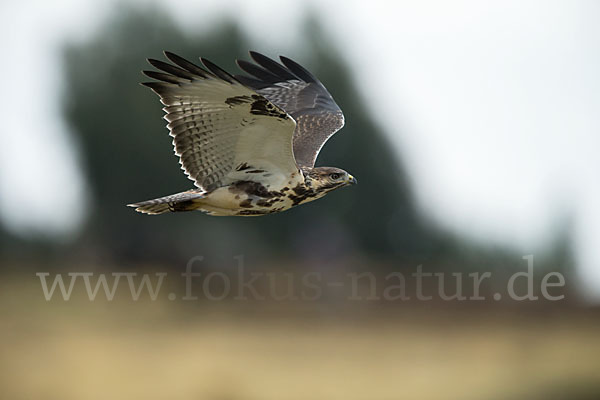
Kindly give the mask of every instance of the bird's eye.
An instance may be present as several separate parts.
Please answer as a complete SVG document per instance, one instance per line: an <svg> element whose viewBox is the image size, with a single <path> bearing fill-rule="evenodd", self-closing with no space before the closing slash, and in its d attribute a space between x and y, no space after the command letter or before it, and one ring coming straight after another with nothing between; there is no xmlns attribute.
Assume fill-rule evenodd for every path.
<svg viewBox="0 0 600 400"><path fill-rule="evenodd" d="M331 175L330 173L330 178L333 180L338 180L340 176L340 174L336 173L332 173Z"/></svg>

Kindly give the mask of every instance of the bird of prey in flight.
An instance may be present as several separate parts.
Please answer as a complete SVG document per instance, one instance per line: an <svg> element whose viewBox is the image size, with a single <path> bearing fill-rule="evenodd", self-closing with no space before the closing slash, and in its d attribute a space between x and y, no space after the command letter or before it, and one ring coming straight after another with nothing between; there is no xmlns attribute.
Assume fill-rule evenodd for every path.
<svg viewBox="0 0 600 400"><path fill-rule="evenodd" d="M142 83L159 95L173 142L175 153L179 156L182 169L195 184L195 188L184 192L128 205L140 212L148 214L197 210L216 216L257 216L283 211L318 198L335 189L356 183L356 178L339 168L314 166L318 153L326 141L344 125L344 115L322 83L312 74L294 61L282 56L279 63L257 52L249 52L254 63L237 59L238 66L250 76L232 75L206 59L200 58L202 67L170 52L164 52L165 56L173 64L153 59L147 61L160 71L142 71L145 75L157 81Z"/></svg>

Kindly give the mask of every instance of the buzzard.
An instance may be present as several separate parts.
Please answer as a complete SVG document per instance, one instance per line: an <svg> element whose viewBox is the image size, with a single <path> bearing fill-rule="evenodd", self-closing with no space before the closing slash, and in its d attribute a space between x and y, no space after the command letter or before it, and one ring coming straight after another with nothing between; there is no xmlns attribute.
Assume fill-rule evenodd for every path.
<svg viewBox="0 0 600 400"><path fill-rule="evenodd" d="M216 216L257 216L283 211L318 198L335 189L356 183L356 178L339 168L314 166L318 153L326 141L344 125L344 115L322 83L311 73L291 59L281 56L281 64L257 52L249 52L254 63L237 59L238 66L250 76L232 75L204 58L200 58L202 67L170 52L164 52L170 63L152 59L147 61L159 71L142 71L145 75L157 81L141 83L153 90L160 98L173 142L175 153L179 156L182 169L197 187L184 192L128 205L140 212L148 214L197 210Z"/></svg>

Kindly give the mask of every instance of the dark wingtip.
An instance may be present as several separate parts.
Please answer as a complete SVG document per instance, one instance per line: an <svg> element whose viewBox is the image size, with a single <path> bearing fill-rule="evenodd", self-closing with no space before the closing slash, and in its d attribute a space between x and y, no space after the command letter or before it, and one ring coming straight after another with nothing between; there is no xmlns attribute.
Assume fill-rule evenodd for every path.
<svg viewBox="0 0 600 400"><path fill-rule="evenodd" d="M163 53L168 60L172 62L179 67L193 74L195 74L201 77L206 78L210 75L208 72L199 66L170 51L164 51Z"/></svg>
<svg viewBox="0 0 600 400"><path fill-rule="evenodd" d="M298 78L294 74L285 67L276 61L260 53L253 51L249 51L250 56L255 62L266 70L270 73L276 76L282 80L289 80Z"/></svg>
<svg viewBox="0 0 600 400"><path fill-rule="evenodd" d="M160 64L161 61L160 61L156 59L150 58L148 58L146 59L149 64L151 64L151 65L156 67L156 64Z"/></svg>
<svg viewBox="0 0 600 400"><path fill-rule="evenodd" d="M257 79L266 83L275 83L281 81L280 77L265 69L260 66L244 60L236 60L238 67L243 71L249 74Z"/></svg>
<svg viewBox="0 0 600 400"><path fill-rule="evenodd" d="M249 51L250 56L255 62L264 67L263 63L273 63L277 64L277 61L274 60L261 53L254 51Z"/></svg>
<svg viewBox="0 0 600 400"><path fill-rule="evenodd" d="M176 76L166 73L156 71L146 70L145 70L141 72L150 78L165 82L174 84L178 84L182 83L182 79Z"/></svg>
<svg viewBox="0 0 600 400"><path fill-rule="evenodd" d="M187 70L160 60L148 59L148 61L151 65L160 70L170 74L176 77L182 78L191 81L197 76Z"/></svg>
<svg viewBox="0 0 600 400"><path fill-rule="evenodd" d="M205 58L200 57L200 59L203 65L212 73L217 77L230 83L234 83L236 80L233 76L209 60Z"/></svg>
<svg viewBox="0 0 600 400"><path fill-rule="evenodd" d="M153 78L153 74L157 72L155 71L145 70L141 70L142 74L148 77Z"/></svg>
<svg viewBox="0 0 600 400"><path fill-rule="evenodd" d="M256 58L260 58L263 57L268 58L262 54L252 50L249 50L248 52L250 56L253 60L256 60Z"/></svg>
<svg viewBox="0 0 600 400"><path fill-rule="evenodd" d="M281 62L294 74L299 78L309 83L312 82L318 82L315 76L306 69L296 62L285 56L280 56Z"/></svg>

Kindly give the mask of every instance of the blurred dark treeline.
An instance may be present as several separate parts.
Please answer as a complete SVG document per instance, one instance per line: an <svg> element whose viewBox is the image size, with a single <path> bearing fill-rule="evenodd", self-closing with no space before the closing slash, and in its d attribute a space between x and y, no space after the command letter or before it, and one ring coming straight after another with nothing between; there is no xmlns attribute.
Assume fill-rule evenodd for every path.
<svg viewBox="0 0 600 400"><path fill-rule="evenodd" d="M88 218L77 237L67 244L51 245L42 240L25 244L5 234L2 242L5 249L28 245L40 254L117 263L180 263L195 255L230 257L240 253L259 261L326 262L342 259L368 259L378 265L413 266L420 264L435 266L453 265L454 269L519 263L520 257L504 249L484 248L464 241L425 222L417 211L403 166L376 122L377 115L370 115L354 84L355 78L315 18L307 19L303 37L283 49L271 50L250 41L233 21L223 21L201 34L182 31L161 9L138 9L125 7L118 12L90 42L67 45L64 52L65 87L63 92L64 116L75 134L74 141L80 153L89 191ZM359 185L334 192L323 199L279 214L257 218L208 217L200 213L170 214L152 217L136 213L125 204L186 190L193 186L180 169L172 149L158 97L137 83L146 79L139 71L150 68L145 58L163 59L162 50L169 50L193 61L202 55L231 72L237 71L234 58L248 58L247 51L253 49L273 57L284 54L308 68L325 84L345 113L347 126L326 144L316 164L337 166L349 171L359 179ZM571 265L568 247L563 242L550 257L553 267Z"/></svg>

